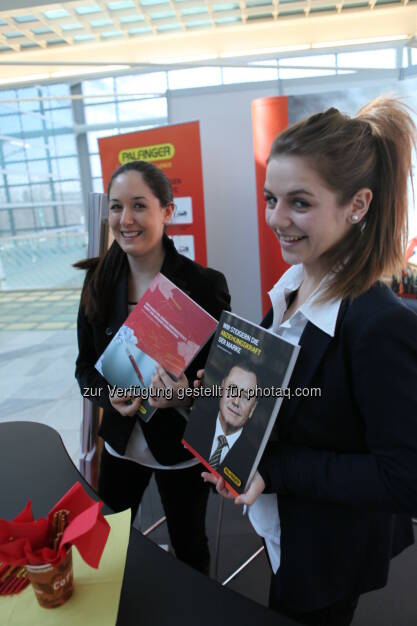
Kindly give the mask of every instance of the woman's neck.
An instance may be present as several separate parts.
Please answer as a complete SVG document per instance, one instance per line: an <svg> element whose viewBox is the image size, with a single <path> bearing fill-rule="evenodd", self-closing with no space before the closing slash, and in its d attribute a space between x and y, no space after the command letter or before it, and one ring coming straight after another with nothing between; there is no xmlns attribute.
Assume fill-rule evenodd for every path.
<svg viewBox="0 0 417 626"><path fill-rule="evenodd" d="M308 299L318 286L323 278L325 274L325 270L323 268L317 267L312 268L304 265L303 268L303 280L298 290L297 294L298 306L300 306Z"/></svg>
<svg viewBox="0 0 417 626"><path fill-rule="evenodd" d="M282 321L289 319L308 299L315 290L324 276L324 272L316 271L312 271L304 266L303 269L304 274L302 282L289 306L285 312Z"/></svg>
<svg viewBox="0 0 417 626"><path fill-rule="evenodd" d="M153 249L147 254L141 257L127 256L130 271L129 282L129 301L137 301L141 297L148 287L151 282L161 269L165 255L165 251L162 240L159 246Z"/></svg>

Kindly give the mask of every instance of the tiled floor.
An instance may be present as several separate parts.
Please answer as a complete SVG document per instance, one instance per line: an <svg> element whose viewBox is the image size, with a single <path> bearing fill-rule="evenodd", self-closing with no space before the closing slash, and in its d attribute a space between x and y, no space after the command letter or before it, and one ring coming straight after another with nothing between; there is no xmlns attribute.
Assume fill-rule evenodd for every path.
<svg viewBox="0 0 417 626"><path fill-rule="evenodd" d="M57 330L72 330L76 328L76 321L78 306L80 298L80 289L72 289L46 290L28 290L0 291L0 331L11 331L42 330L46 331Z"/></svg>
<svg viewBox="0 0 417 626"><path fill-rule="evenodd" d="M74 377L74 365L77 352L76 330L38 330L34 328L30 330L8 329L3 328L0 333L0 421L23 420L36 421L52 426L59 431L70 454L78 466L80 424L82 403L78 387ZM1 306L0 311L3 312L5 306Z"/></svg>

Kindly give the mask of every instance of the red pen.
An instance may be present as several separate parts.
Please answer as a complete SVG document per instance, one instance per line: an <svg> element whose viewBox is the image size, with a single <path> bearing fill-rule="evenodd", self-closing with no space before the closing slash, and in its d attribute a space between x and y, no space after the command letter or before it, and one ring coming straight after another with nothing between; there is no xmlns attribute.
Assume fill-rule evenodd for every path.
<svg viewBox="0 0 417 626"><path fill-rule="evenodd" d="M146 387L143 377L137 364L127 345L125 343L125 349L129 359L133 367L134 368L139 380L143 387Z"/></svg>

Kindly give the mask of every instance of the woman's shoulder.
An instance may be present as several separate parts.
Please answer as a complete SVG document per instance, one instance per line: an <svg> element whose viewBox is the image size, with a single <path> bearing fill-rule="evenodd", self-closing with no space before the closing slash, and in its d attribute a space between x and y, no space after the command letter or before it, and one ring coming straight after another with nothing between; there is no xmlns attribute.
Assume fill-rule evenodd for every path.
<svg viewBox="0 0 417 626"><path fill-rule="evenodd" d="M206 267L174 251L170 252L169 256L165 261L161 271L168 278L207 311L212 315L218 319L222 310L230 310L230 295L226 279L222 273L212 268Z"/></svg>
<svg viewBox="0 0 417 626"><path fill-rule="evenodd" d="M202 265L183 256L184 269L181 273L181 279L185 288L200 304L209 311L211 301L217 301L221 303L220 309L230 309L230 297L229 288L225 277L220 271Z"/></svg>
<svg viewBox="0 0 417 626"><path fill-rule="evenodd" d="M381 282L377 282L370 289L353 300L346 305L346 313L344 318L344 322L349 328L354 328L356 332L370 332L374 329L380 329L385 327L388 330L394 326L406 329L414 328L417 333L417 314L400 299L391 289Z"/></svg>
<svg viewBox="0 0 417 626"><path fill-rule="evenodd" d="M220 280L224 281L225 279L224 274L217 270L208 266L204 266L188 258L184 257L185 261L188 266L190 271L203 280L209 282L217 282Z"/></svg>
<svg viewBox="0 0 417 626"><path fill-rule="evenodd" d="M185 256L177 251L172 241L165 243L167 250L167 254L162 269L162 273L180 276L187 281L196 282L201 285L207 286L218 283L225 284L226 280L224 276L221 272L210 267L207 267Z"/></svg>

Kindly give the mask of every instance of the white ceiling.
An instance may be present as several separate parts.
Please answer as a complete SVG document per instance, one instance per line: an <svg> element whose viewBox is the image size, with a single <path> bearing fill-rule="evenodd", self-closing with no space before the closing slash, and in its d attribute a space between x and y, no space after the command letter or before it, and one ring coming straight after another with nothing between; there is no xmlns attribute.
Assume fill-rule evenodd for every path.
<svg viewBox="0 0 417 626"><path fill-rule="evenodd" d="M324 43L369 39L382 40L414 37L417 29L417 0L248 0L102 0L68 0L59 4L45 0L2 0L0 11L0 87L10 82L25 82L31 80L56 79L112 69L125 69L139 65L176 63L250 55L282 50L315 47Z"/></svg>

